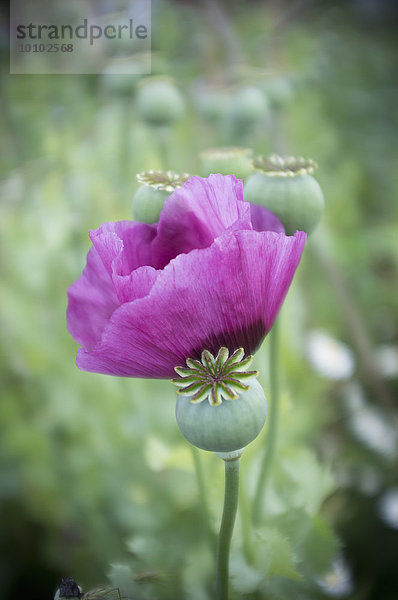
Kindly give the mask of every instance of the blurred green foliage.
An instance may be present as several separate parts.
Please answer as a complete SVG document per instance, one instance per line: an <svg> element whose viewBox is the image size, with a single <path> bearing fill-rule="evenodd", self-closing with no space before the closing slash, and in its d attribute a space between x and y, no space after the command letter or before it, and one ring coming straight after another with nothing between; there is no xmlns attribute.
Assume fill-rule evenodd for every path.
<svg viewBox="0 0 398 600"><path fill-rule="evenodd" d="M208 598L212 595L214 558L209 549L190 450L177 429L174 417L175 392L167 382L119 379L79 372L74 365L76 346L65 327L66 288L80 275L90 243L86 232L107 221L129 218L138 171L167 167L178 172L200 173L199 151L226 144L247 146L264 155L272 151L310 156L320 164L318 176L328 204L323 225L310 241L282 314L282 413L277 454L267 489L263 527L253 535L252 561L242 553L244 518L238 520L234 536L231 569L233 597L318 600L329 596L391 600L397 597L398 524L383 520L377 507L384 491L397 484L397 450L384 454L368 443L374 425L358 439L351 426L353 402L361 412L376 405L387 423L396 421L397 370L388 376L383 364L370 373L367 347L398 346L397 146L396 11L389 2L293 3L235 2L229 3L157 2L153 8L153 73L174 77L186 104L186 114L169 129L162 130L140 121L135 102L139 77L111 75L73 76L10 76L4 52L1 77L0 167L1 205L0 305L1 311L0 493L1 531L0 596L6 600L51 598L60 577L70 574L86 589L107 581L130 598ZM351 382L331 380L314 370L306 353L306 334L313 328L323 329L352 348L357 366ZM222 463L216 457L203 453L213 532L218 530L223 492ZM244 454L242 482L248 502L252 496L267 434L266 429ZM339 576L325 577L341 549L349 566L351 585L338 592ZM268 392L267 340L255 359L264 387ZM319 248L330 258L332 270L319 261ZM352 323L351 306L360 323L360 336Z"/></svg>

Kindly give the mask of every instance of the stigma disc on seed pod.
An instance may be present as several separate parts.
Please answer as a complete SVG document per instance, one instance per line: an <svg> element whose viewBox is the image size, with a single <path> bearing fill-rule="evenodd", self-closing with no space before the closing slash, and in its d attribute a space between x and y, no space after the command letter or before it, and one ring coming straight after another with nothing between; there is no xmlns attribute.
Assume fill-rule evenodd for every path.
<svg viewBox="0 0 398 600"><path fill-rule="evenodd" d="M173 171L150 170L136 175L138 181L141 185L136 192L133 198L132 209L134 219L137 221L150 224L156 223L159 219L160 213L167 197L176 189L180 188L188 179L190 175L186 173L178 174Z"/></svg>
<svg viewBox="0 0 398 600"><path fill-rule="evenodd" d="M275 154L267 158L260 157L253 161L254 172L248 177L244 186L244 198L253 204L264 206L273 212L281 220L287 235L293 235L297 230L304 231L308 234L312 232L318 223L324 211L324 198L320 185L312 175L317 167L316 163L310 159L291 157L283 157Z"/></svg>

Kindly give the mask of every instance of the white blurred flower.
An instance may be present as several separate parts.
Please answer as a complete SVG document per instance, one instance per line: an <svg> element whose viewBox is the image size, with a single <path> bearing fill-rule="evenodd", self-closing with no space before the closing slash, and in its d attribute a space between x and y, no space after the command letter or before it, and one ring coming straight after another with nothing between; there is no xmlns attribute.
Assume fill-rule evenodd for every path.
<svg viewBox="0 0 398 600"><path fill-rule="evenodd" d="M378 511L379 515L384 522L389 526L394 529L398 529L398 488L392 488L383 494L380 499L378 505Z"/></svg>
<svg viewBox="0 0 398 600"><path fill-rule="evenodd" d="M332 337L326 332L319 330L313 330L307 334L306 343L306 352L307 358L313 369L322 376L334 380L342 380L349 379L353 374L355 367L355 362L353 354L351 350L347 345Z"/></svg>
<svg viewBox="0 0 398 600"><path fill-rule="evenodd" d="M365 407L352 413L349 420L349 425L352 432L356 438L370 449L384 456L394 456L397 449L397 432L378 409L369 407Z"/></svg>
<svg viewBox="0 0 398 600"><path fill-rule="evenodd" d="M391 424L378 407L373 407L368 404L362 387L355 381L345 385L343 392L344 403L347 411L348 421L349 428L356 439L373 451L387 457L392 457L396 455L398 444L398 432L392 423Z"/></svg>
<svg viewBox="0 0 398 600"><path fill-rule="evenodd" d="M387 378L392 379L398 377L398 346L387 345L383 345L376 349L375 356L377 364L380 370L381 374Z"/></svg>
<svg viewBox="0 0 398 600"><path fill-rule="evenodd" d="M332 597L338 598L346 596L352 592L353 588L353 582L352 573L347 563L342 555L340 555L335 559L333 561L330 570L316 580L318 584L326 594Z"/></svg>

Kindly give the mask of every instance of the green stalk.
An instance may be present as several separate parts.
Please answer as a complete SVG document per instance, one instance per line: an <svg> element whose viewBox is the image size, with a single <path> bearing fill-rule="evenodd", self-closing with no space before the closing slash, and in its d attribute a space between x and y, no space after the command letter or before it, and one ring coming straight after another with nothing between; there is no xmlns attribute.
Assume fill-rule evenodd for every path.
<svg viewBox="0 0 398 600"><path fill-rule="evenodd" d="M239 477L240 457L232 459L224 459L225 463L225 490L224 505L221 525L218 542L217 555L217 565L216 600L228 600L229 559L231 540L237 511L239 490Z"/></svg>
<svg viewBox="0 0 398 600"><path fill-rule="evenodd" d="M162 170L167 171L170 167L171 162L170 157L170 135L171 131L170 127L164 126L157 126L155 132L157 141L159 156L161 160Z"/></svg>
<svg viewBox="0 0 398 600"><path fill-rule="evenodd" d="M264 459L262 463L253 504L253 522L258 527L261 523L263 506L263 502L266 486L269 476L275 452L278 432L279 410L279 391L280 386L279 377L279 366L278 362L279 356L279 325L277 320L274 324L270 336L270 349L269 366L271 403L267 434L265 440L266 445L265 450Z"/></svg>
<svg viewBox="0 0 398 600"><path fill-rule="evenodd" d="M216 539L210 524L211 523L209 507L207 495L203 470L203 467L199 450L194 446L190 444L198 487L199 497L203 520L206 528L213 555L214 555L216 546Z"/></svg>

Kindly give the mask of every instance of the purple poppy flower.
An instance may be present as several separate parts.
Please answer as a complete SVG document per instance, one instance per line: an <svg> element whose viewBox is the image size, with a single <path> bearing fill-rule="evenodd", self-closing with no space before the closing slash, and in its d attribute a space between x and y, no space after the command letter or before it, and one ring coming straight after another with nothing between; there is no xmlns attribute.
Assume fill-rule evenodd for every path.
<svg viewBox="0 0 398 600"><path fill-rule="evenodd" d="M107 223L89 233L93 246L88 254L86 266L81 276L68 290L67 322L70 334L84 347L78 351L77 366L83 370L119 376L156 378L169 378L175 376L174 367L185 363L186 358L199 358L204 348L216 355L220 347L227 347L232 352L242 346L248 355L255 351L271 328L287 292L301 257L306 237L305 232L298 232L293 236L286 236L278 219L266 209L255 207L244 201L241 181L232 176L218 175L206 178L192 177L166 200L157 225L151 225L130 221Z"/></svg>

